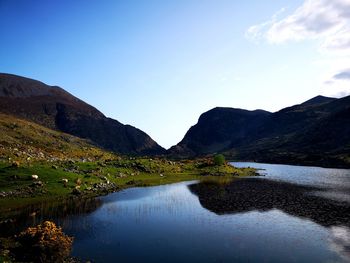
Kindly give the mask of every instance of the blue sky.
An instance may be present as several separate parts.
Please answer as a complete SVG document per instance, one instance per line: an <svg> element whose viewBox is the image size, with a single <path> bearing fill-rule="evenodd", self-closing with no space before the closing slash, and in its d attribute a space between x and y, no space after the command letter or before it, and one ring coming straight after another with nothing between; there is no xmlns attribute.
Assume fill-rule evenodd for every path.
<svg viewBox="0 0 350 263"><path fill-rule="evenodd" d="M287 106L299 103L319 94L341 97L350 93L350 0L314 0L300 1L296 0L252 1L199 0L147 1L100 1L84 0L78 1L0 0L0 72L16 74L36 79L51 85L58 85L102 111L105 115L142 129L161 145L167 148L179 142L191 125L196 123L200 114L214 107L219 106L275 111Z"/></svg>

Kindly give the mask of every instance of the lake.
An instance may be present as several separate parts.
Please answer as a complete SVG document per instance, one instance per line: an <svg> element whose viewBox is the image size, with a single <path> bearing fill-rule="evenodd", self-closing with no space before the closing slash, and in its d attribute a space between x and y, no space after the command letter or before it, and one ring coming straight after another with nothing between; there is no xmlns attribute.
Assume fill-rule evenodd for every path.
<svg viewBox="0 0 350 263"><path fill-rule="evenodd" d="M256 167L263 176L259 177L238 179L226 185L192 181L160 186L128 189L101 197L52 207L48 204L43 205L42 212L35 217L23 219L26 224L35 224L49 218L61 225L66 233L75 237L72 256L95 262L350 262L350 170L252 163L232 163L239 167Z"/></svg>

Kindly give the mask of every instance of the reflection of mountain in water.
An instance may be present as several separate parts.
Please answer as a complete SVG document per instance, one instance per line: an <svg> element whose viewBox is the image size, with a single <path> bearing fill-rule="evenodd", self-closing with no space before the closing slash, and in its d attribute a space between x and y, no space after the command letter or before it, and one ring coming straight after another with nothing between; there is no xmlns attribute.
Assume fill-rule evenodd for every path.
<svg viewBox="0 0 350 263"><path fill-rule="evenodd" d="M319 224L324 226L343 225L350 226L350 207L349 203L343 202L339 202L317 196L310 194L314 191L325 191L322 189L313 187L297 185L289 183L273 181L265 179L255 178L247 178L245 179L239 179L225 185L210 183L201 183L190 185L189 188L191 192L198 196L200 202L203 207L219 215L224 214L240 213L254 210L265 211L273 209L278 209L294 216L308 218Z"/></svg>
<svg viewBox="0 0 350 263"><path fill-rule="evenodd" d="M0 230L1 236L6 236L21 232L24 228L38 224L46 220L52 220L57 221L65 218L71 215L80 215L93 212L102 205L102 200L95 198L78 198L74 197L76 198L72 198L55 202L45 202L38 204L20 208L14 211L10 211L8 215L2 215L3 218L7 218L7 220L0 221Z"/></svg>

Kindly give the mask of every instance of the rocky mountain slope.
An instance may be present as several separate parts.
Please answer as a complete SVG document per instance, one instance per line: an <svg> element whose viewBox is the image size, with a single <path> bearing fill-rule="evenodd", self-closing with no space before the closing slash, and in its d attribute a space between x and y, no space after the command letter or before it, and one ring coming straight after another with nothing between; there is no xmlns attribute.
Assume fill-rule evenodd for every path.
<svg viewBox="0 0 350 263"><path fill-rule="evenodd" d="M267 162L346 167L350 167L350 96L339 99L318 96L301 104L286 108L274 113L259 110L255 111L227 108L215 108L201 115L197 124L191 127L181 142L167 152L174 157L190 157L220 152L233 159Z"/></svg>
<svg viewBox="0 0 350 263"><path fill-rule="evenodd" d="M41 82L15 75L0 73L0 112L35 122L48 128L58 130L82 138L89 139L97 145L103 148L122 154L144 155L151 154L160 154L164 152L164 149L151 139L147 134L140 130L129 125L125 125L115 120L108 118L95 108L70 94L61 88L56 86L49 86Z"/></svg>

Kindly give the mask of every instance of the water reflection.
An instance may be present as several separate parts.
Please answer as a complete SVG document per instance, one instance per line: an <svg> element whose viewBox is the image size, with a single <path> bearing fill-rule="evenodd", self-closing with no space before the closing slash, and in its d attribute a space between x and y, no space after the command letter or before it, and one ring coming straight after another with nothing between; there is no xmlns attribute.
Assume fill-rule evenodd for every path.
<svg viewBox="0 0 350 263"><path fill-rule="evenodd" d="M38 223L43 220L50 219L63 227L64 232L75 237L73 247L73 255L83 260L91 260L95 262L211 262L349 262L350 215L349 202L343 202L338 198L327 198L328 189L319 183L323 179L307 173L308 168L295 167L295 171L290 167L284 172L282 166L274 166L275 171L279 169L281 174L294 174L297 184L291 184L293 175L286 180L271 180L270 170L266 170L266 177L238 179L226 185L208 183L188 182L154 187L129 189L95 199L73 199L60 203L46 203L20 211L17 218L12 225L0 229L1 233L5 230L9 232L24 226ZM348 187L348 178L345 172L342 177L338 177L337 184L329 183L336 192L345 190L344 186ZM324 176L326 182L331 182L332 174ZM307 177L307 186L301 185ZM305 174L298 177L300 170ZM310 168L312 173L316 169ZM11 215L12 220L17 217Z"/></svg>
<svg viewBox="0 0 350 263"><path fill-rule="evenodd" d="M349 261L350 263L350 228L343 226L330 227L331 237L329 241L330 243L330 248L338 254L345 260Z"/></svg>
<svg viewBox="0 0 350 263"><path fill-rule="evenodd" d="M69 225L69 221L65 220L68 216L89 214L99 208L102 204L102 200L95 198L79 198L75 197L57 201L43 202L38 204L26 206L18 209L9 211L7 214L2 214L1 217L7 219L0 221L0 230L1 236L9 236L17 233L29 226L37 225L46 220L55 220L60 225L65 227Z"/></svg>
<svg viewBox="0 0 350 263"><path fill-rule="evenodd" d="M325 226L342 225L350 227L350 204L346 202L342 202L324 198L320 195L313 195L314 190L320 192L324 189L309 186L305 186L283 182L254 178L247 178L235 180L227 184L219 184L207 182L189 185L189 188L191 192L198 196L200 202L203 207L217 214L231 214L240 213L257 210L260 211L266 211L274 209L278 209L293 216L307 218L321 225Z"/></svg>
<svg viewBox="0 0 350 263"><path fill-rule="evenodd" d="M265 176L263 177L271 180L287 182L295 184L305 185L322 188L322 192L315 193L324 197L340 201L344 201L350 203L350 169L340 169L316 167L296 166L290 165L270 164L260 163L238 162L232 164L237 167L252 167L263 170L258 171Z"/></svg>

